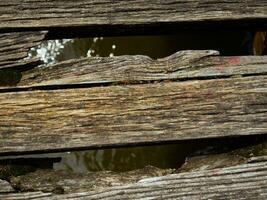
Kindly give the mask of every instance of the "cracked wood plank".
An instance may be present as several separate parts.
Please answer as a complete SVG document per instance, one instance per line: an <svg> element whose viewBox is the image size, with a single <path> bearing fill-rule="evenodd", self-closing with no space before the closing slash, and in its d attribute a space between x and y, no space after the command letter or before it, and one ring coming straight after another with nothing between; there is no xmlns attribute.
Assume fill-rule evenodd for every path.
<svg viewBox="0 0 267 200"><path fill-rule="evenodd" d="M178 199L180 198L193 200L197 199L250 199L265 200L267 197L267 161L261 162L251 163L211 170L202 170L194 172L188 172L144 179L132 184L126 184L122 186L115 186L96 189L85 192L58 195L50 193L35 192L0 195L0 199L12 199L14 200L23 198L24 199L40 199L44 200L51 199L57 200L58 199L85 199L89 200L106 199L112 200L119 199Z"/></svg>
<svg viewBox="0 0 267 200"><path fill-rule="evenodd" d="M39 86L81 84L121 83L142 82L140 81L174 80L197 79L243 75L267 74L267 56L236 56L224 57L218 56L219 52L212 50L188 50L186 51L180 51L168 57L154 60L146 56L125 56L109 57L87 58L71 60L63 62L50 66L37 68L27 71L22 74L22 78L18 85L20 88L34 86Z"/></svg>
<svg viewBox="0 0 267 200"><path fill-rule="evenodd" d="M243 135L266 134L267 130L266 124L267 114L266 110L267 94L267 76L251 76L250 77L187 81L181 82L163 82L159 83L82 88L51 90L40 90L0 93L0 153L10 153L75 149L84 149L132 144L133 145L169 141L203 138L213 138Z"/></svg>
<svg viewBox="0 0 267 200"><path fill-rule="evenodd" d="M267 2L264 0L227 0L229 1L219 0L215 1L211 0L193 0L189 1L175 0L145 0L118 1L106 0L96 0L92 1L84 0L71 1L65 0L35 0L34 2L26 0L1 0L0 5L0 31L33 30L52 30L56 33L65 36L73 32L80 33L84 31L101 34L110 34L115 33L119 34L126 33L133 33L140 29L159 31L165 30L169 27L174 28L177 24L181 28L195 26L194 22L212 22L215 26L220 21L224 22L233 21L232 25L242 27L248 24L253 27L257 21L262 26L266 26L267 10ZM165 29L160 27L164 25Z"/></svg>
<svg viewBox="0 0 267 200"><path fill-rule="evenodd" d="M8 68L11 69L18 69L21 71L23 71L38 65L39 64L39 60L38 58L26 59L28 56L28 52L31 48L36 46L40 44L43 39L44 39L46 32L19 32L15 33L1 33L0 36L0 69Z"/></svg>
<svg viewBox="0 0 267 200"><path fill-rule="evenodd" d="M161 176L169 174L173 172L173 169L160 169L156 167L151 166L147 166L141 169L132 170L127 172L117 172L105 171L82 173L75 173L67 171L43 170L37 170L37 171L16 177L12 177L10 180L11 185L19 191L22 192L35 191L50 192L58 194L62 194L78 192L84 192L92 190L114 186L120 186L136 182L140 180L145 178Z"/></svg>
<svg viewBox="0 0 267 200"><path fill-rule="evenodd" d="M267 143L265 142L256 145L252 145L233 150L228 150L218 154L207 154L190 157L187 157L186 161L179 169L161 169L151 166L147 166L143 168L129 171L127 172L117 172L105 171L81 173L77 173L66 171L57 171L50 169L39 169L33 172L18 176L14 176L9 179L12 187L21 192L35 191L50 192L57 194L66 194L91 191L103 189L113 186L122 186L137 182L142 179L173 174L179 172L201 171L235 166L243 164L267 161Z"/></svg>

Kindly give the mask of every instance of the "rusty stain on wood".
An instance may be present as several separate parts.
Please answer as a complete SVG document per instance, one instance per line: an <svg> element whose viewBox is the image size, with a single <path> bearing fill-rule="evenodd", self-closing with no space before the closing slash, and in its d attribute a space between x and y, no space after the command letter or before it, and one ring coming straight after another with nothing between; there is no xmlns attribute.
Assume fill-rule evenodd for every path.
<svg viewBox="0 0 267 200"><path fill-rule="evenodd" d="M18 84L19 88L34 86L39 86L81 84L121 83L123 84L146 81L173 80L198 79L209 78L226 77L238 75L243 75L245 76L259 74L259 75L267 73L267 56L234 56L226 57L218 56L219 52L211 50L189 50L187 51L180 51L168 57L156 60L154 60L146 56L125 56L111 57L89 58L78 59L65 61L51 66L37 68L24 72L21 80Z"/></svg>

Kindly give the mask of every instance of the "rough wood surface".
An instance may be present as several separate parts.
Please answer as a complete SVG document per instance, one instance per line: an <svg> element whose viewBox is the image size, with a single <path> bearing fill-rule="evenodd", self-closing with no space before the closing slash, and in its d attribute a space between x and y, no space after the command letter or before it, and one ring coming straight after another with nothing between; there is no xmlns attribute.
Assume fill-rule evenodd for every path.
<svg viewBox="0 0 267 200"><path fill-rule="evenodd" d="M107 171L93 172L83 173L74 173L66 171L43 170L39 170L28 174L16 177L12 177L10 181L12 186L21 192L32 191L37 191L58 193L62 194L78 192L84 192L114 186L127 185L125 184L135 183L140 180L145 178L161 176L169 174L174 171L171 169L160 169L152 166L148 166L141 169L125 172L119 173Z"/></svg>
<svg viewBox="0 0 267 200"><path fill-rule="evenodd" d="M182 166L182 167L177 170L177 172L189 172L203 170L207 170L219 168L228 167L241 164L262 161L267 161L267 144L265 141L264 143L237 149L230 151L222 153L216 154L201 155L197 156L187 157L185 162Z"/></svg>
<svg viewBox="0 0 267 200"><path fill-rule="evenodd" d="M24 193L16 193L4 194L0 194L0 199L3 200L19 200L36 199L41 199L45 197L50 197L50 199L52 195L51 193L35 192L26 192Z"/></svg>
<svg viewBox="0 0 267 200"><path fill-rule="evenodd" d="M38 45L44 39L45 33L46 32L23 32L21 33L4 33L0 34L0 69L7 68L15 68L21 70L29 69L29 67L36 66L39 60L36 58L29 59L25 59L28 55L28 50L33 47ZM4 7L6 8L8 7L0 5L0 10ZM1 18L2 20L2 15Z"/></svg>
<svg viewBox="0 0 267 200"><path fill-rule="evenodd" d="M0 195L1 199L42 199L44 200L49 199L86 199L90 200L107 199L111 200L120 199L188 199L192 200L197 199L248 199L265 200L267 197L267 162L257 162L237 166L211 170L201 170L197 172L188 172L144 179L141 180L136 183L119 186L97 189L86 192L58 195L54 195L50 193L38 193L38 192L14 194Z"/></svg>
<svg viewBox="0 0 267 200"><path fill-rule="evenodd" d="M13 192L14 190L11 186L7 181L3 180L0 179L0 193L2 193Z"/></svg>
<svg viewBox="0 0 267 200"><path fill-rule="evenodd" d="M61 150L81 148L93 148L97 147L148 143L189 139L222 137L242 135L267 134L266 122L267 118L266 106L267 98L267 76L252 76L251 77L175 82L163 82L159 83L115 86L50 90L41 90L0 93L0 153L10 153L43 150Z"/></svg>
<svg viewBox="0 0 267 200"><path fill-rule="evenodd" d="M12 187L21 192L33 191L37 191L57 193L73 193L90 191L95 190L99 190L102 188L107 188L113 186L123 186L131 183L135 183L144 178L161 176L179 172L188 172L214 169L234 166L249 163L267 161L267 142L259 144L245 147L217 154L212 154L190 157L187 158L185 163L179 169L161 169L151 166L147 166L141 169L124 172L111 172L107 171L93 172L88 172L83 174L66 171L55 171L51 169L47 170L40 169L34 172L23 175L11 177L10 181Z"/></svg>
<svg viewBox="0 0 267 200"><path fill-rule="evenodd" d="M226 1L222 0L192 0L188 1L176 0L145 0L118 1L108 0L93 0L95 1L83 0L72 1L64 0L37 0L33 1L23 0L1 0L0 5L0 30L8 31L21 30L46 29L75 27L79 27L80 33L86 28L97 31L101 34L109 34L115 31L122 33L127 28L134 32L136 29L135 25L141 25L143 29L145 25L150 25L149 29L154 26L176 24L187 22L187 26L180 27L188 27L193 22L221 21L232 20L263 20L267 18L267 2L264 0L230 0ZM60 34L71 34L71 31L61 31ZM113 29L109 26L115 26L117 29ZM240 23L236 23L235 26L240 26ZM267 24L262 21L262 26Z"/></svg>
<svg viewBox="0 0 267 200"><path fill-rule="evenodd" d="M180 51L168 57L156 60L154 60L146 56L120 56L116 57L86 58L66 61L52 66L36 68L32 70L24 72L21 80L18 85L21 86L36 86L73 84L94 83L104 83L123 82L121 83L134 82L173 79L190 79L235 76L238 75L267 74L267 56L241 56L223 57L217 56L219 52L211 50L189 51Z"/></svg>

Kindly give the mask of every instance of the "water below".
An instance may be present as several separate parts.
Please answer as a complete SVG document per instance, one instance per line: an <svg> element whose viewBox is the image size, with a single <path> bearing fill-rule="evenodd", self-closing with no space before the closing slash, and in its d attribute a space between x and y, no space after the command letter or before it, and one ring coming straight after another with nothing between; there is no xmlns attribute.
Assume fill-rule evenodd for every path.
<svg viewBox="0 0 267 200"><path fill-rule="evenodd" d="M76 39L53 40L42 43L39 47L35 48L30 51L30 56L36 55L40 57L46 65L52 64L61 61L76 58L102 56L135 55L136 54L147 55L154 59L168 56L180 50L193 49L210 49L219 50L222 55L246 55L251 54L251 38L252 34L248 32L209 32L194 32L180 33L176 35L150 36L116 37L101 37ZM175 144L157 145L142 147L135 147L97 150L93 150L74 152L69 152L57 154L48 154L43 156L57 156L62 157L60 162L54 164L54 169L61 169L78 172L106 170L119 171L124 171L143 167L147 165L151 165L163 168L178 168L184 161L185 157L201 149L206 148L211 145L210 141L196 141L179 142ZM221 147L229 145L233 140L227 139L220 143ZM234 145L241 144L236 139Z"/></svg>

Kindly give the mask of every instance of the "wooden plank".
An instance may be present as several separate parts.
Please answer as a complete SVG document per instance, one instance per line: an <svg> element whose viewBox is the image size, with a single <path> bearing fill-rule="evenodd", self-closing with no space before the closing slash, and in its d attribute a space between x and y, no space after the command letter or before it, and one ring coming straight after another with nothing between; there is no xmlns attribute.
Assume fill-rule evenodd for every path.
<svg viewBox="0 0 267 200"><path fill-rule="evenodd" d="M266 122L267 116L266 108L267 94L267 76L251 76L251 77L175 82L164 82L153 84L145 84L82 88L54 90L41 90L0 93L0 153L15 153L20 152L94 148L98 147L149 143L201 138L210 138L243 135L266 134L267 130Z"/></svg>
<svg viewBox="0 0 267 200"><path fill-rule="evenodd" d="M0 179L0 193L14 192L14 190L11 186L7 181L3 180Z"/></svg>
<svg viewBox="0 0 267 200"><path fill-rule="evenodd" d="M145 178L161 176L169 174L175 170L171 169L160 169L152 166L148 166L144 168L121 173L108 171L104 171L83 173L77 173L66 171L44 170L38 170L34 172L24 175L16 177L12 177L10 180L11 185L15 188L21 192L34 191L50 192L58 194L62 194L78 192L84 192L102 188L105 188L113 186L126 185L126 184L135 183L140 180Z"/></svg>
<svg viewBox="0 0 267 200"><path fill-rule="evenodd" d="M201 0L203 1L195 0L188 1L176 0L145 0L118 1L106 0L96 0L92 1L84 0L71 1L65 0L35 0L34 2L26 0L2 0L0 3L0 30L5 31L50 29L58 32L57 34L65 35L72 34L71 30L66 32L66 28L70 28L77 33L87 30L90 33L93 29L95 34L111 34L114 32L121 34L127 32L134 32L140 29L145 29L146 24L148 29L163 31L157 27L163 26L166 28L172 25L181 25L180 28L189 27L194 22L205 22L234 21L241 20L241 22L233 25L241 27L247 24L254 26L256 21L251 22L251 20L261 20L261 26L266 26L267 10L267 2L264 0L230 0L226 1L222 0ZM185 21L187 26L184 26Z"/></svg>
<svg viewBox="0 0 267 200"><path fill-rule="evenodd" d="M45 197L51 197L52 195L51 193L35 192L27 192L23 193L16 193L4 194L0 194L0 198L4 200L19 200L36 199L41 199Z"/></svg>
<svg viewBox="0 0 267 200"><path fill-rule="evenodd" d="M213 170L201 171L193 173L186 173L176 174L159 177L144 179L135 184L115 187L102 190L85 193L72 194L68 195L62 195L62 198L83 198L92 200L95 199L107 199L111 200L118 199L177 199L181 198L186 199L255 199L267 199L267 173L266 162L262 163L246 164L233 167L219 169ZM53 199L59 199L59 196L58 196Z"/></svg>
<svg viewBox="0 0 267 200"><path fill-rule="evenodd" d="M68 171L56 171L51 169L47 170L40 169L33 172L18 176L14 176L10 178L10 184L20 192L35 191L50 192L58 194L66 194L99 190L102 188L108 188L112 186L123 186L137 182L142 179L167 175L179 172L187 172L208 170L235 166L248 163L262 162L267 161L267 142L260 144L249 146L218 154L206 154L198 156L188 157L182 167L175 169L161 169L151 166L147 166L143 168L124 172L117 172L105 171L81 173L76 173Z"/></svg>
<svg viewBox="0 0 267 200"><path fill-rule="evenodd" d="M144 179L132 184L128 184L121 186L116 186L91 190L87 192L74 193L70 194L57 195L49 193L39 193L35 192L29 193L12 194L0 195L1 199L24 199L55 199L85 199L89 200L106 199L110 200L121 199L188 199L192 200L197 199L249 199L265 200L267 197L267 162L255 162L257 163L252 163L218 169L208 170L202 170L195 172L188 172Z"/></svg>
<svg viewBox="0 0 267 200"><path fill-rule="evenodd" d="M28 51L33 47L39 45L44 38L46 33L44 32L25 32L21 33L17 32L19 33L8 33L0 34L0 69L7 68L18 69L22 71L33 67L40 63L38 58L26 59L28 55ZM3 7L1 6L0 10Z"/></svg>
<svg viewBox="0 0 267 200"><path fill-rule="evenodd" d="M115 83L129 83L134 82L172 79L176 80L197 79L233 76L240 75L267 74L267 56L238 56L224 57L218 56L219 52L211 50L201 50L197 51L190 50L186 51L181 51L165 58L154 60L146 56L126 56L110 57L86 58L66 61L52 66L36 68L29 71L24 72L18 86L38 86L59 85L82 84Z"/></svg>

